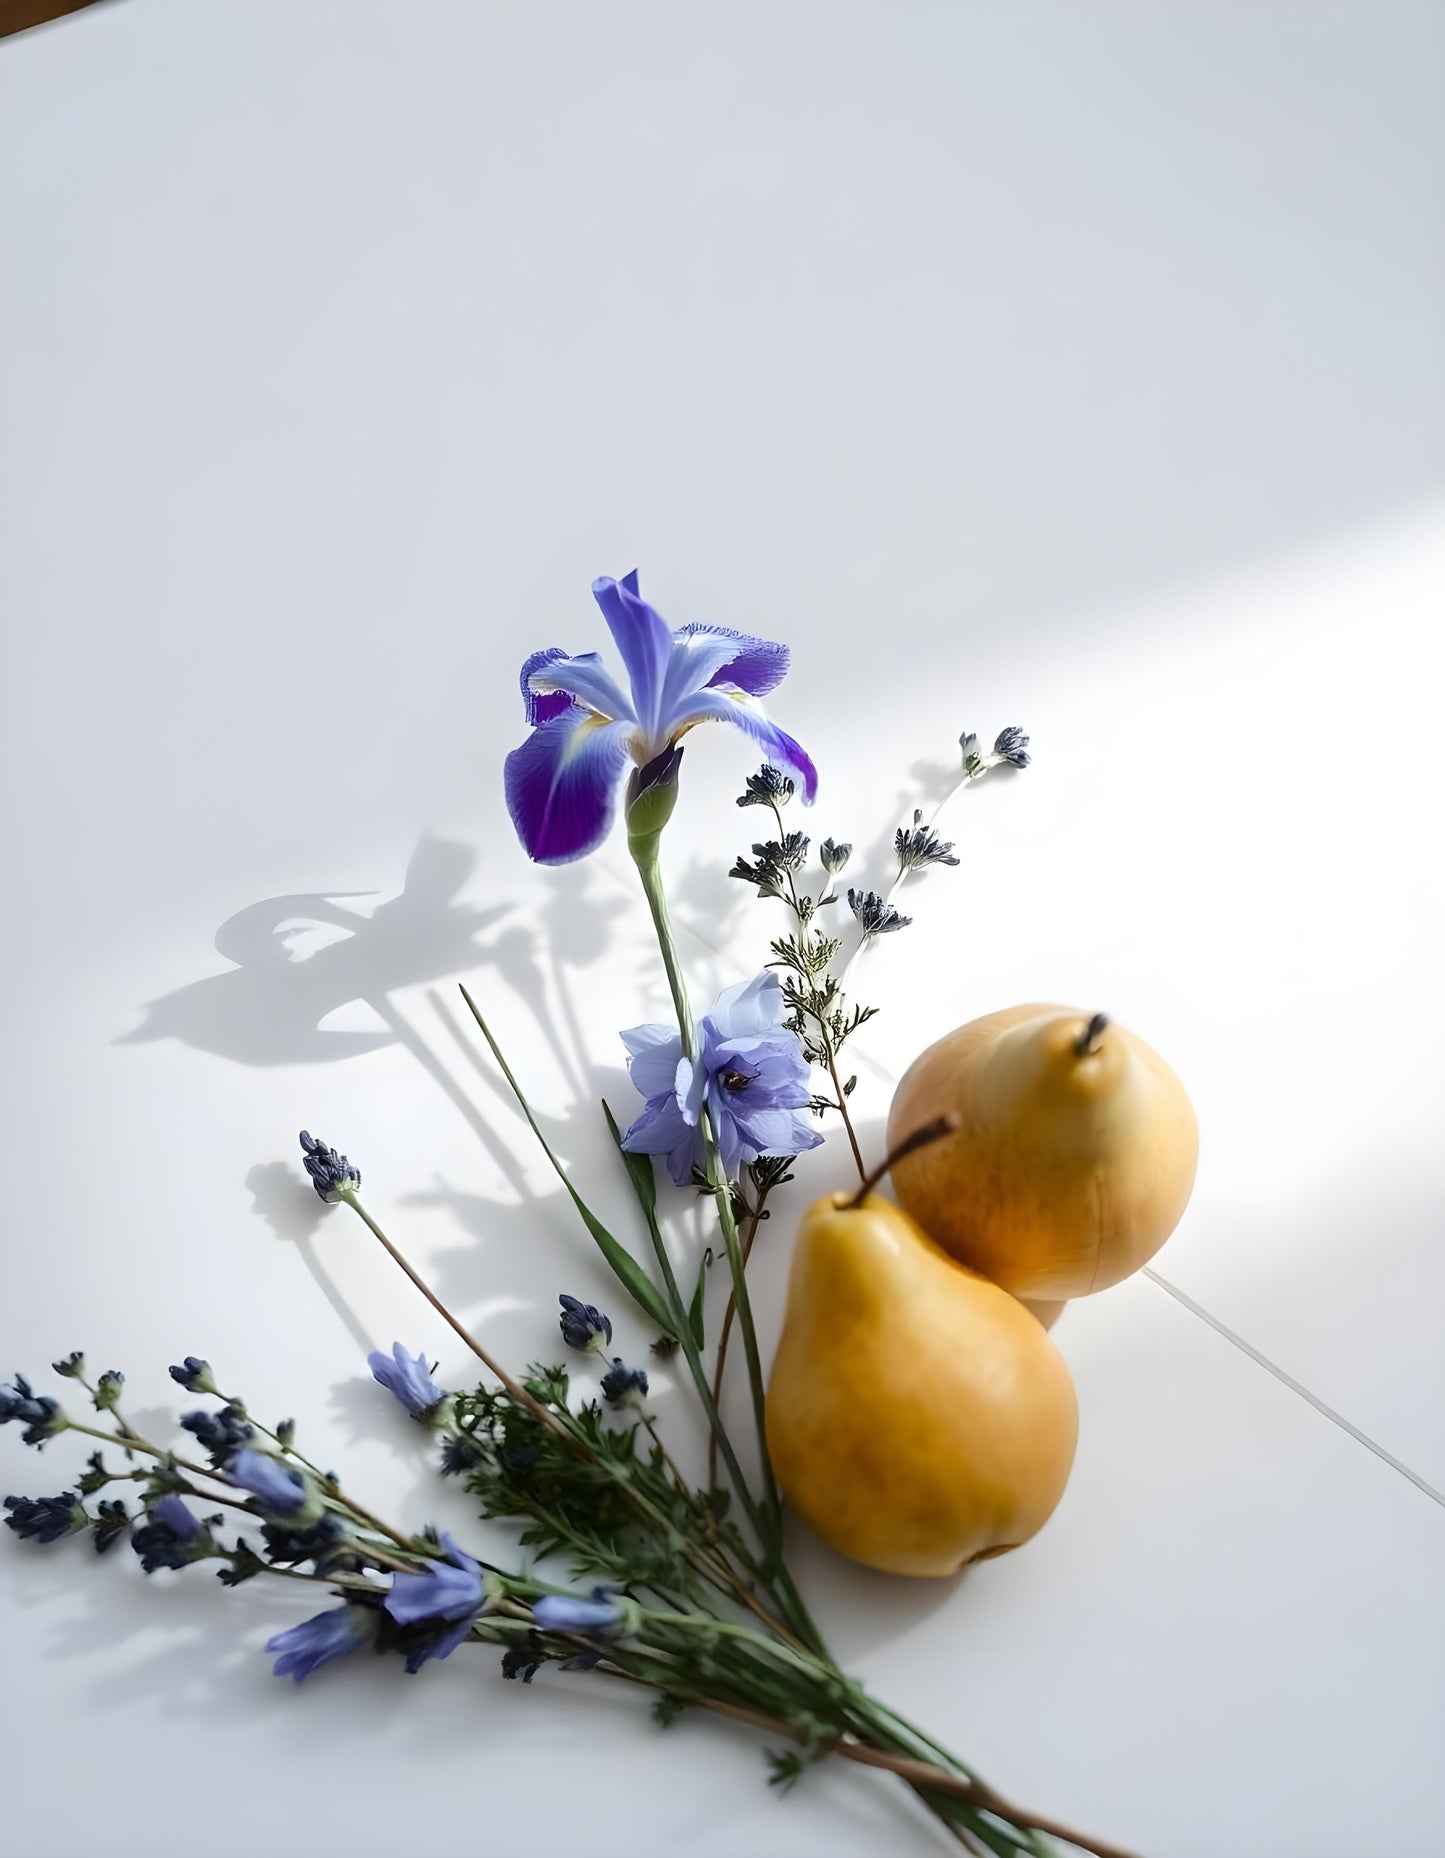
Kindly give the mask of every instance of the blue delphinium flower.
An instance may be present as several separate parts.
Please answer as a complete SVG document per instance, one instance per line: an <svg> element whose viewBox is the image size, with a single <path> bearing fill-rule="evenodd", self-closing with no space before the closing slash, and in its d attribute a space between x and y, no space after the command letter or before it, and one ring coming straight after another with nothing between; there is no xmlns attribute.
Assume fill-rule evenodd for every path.
<svg viewBox="0 0 1445 1858"><path fill-rule="evenodd" d="M301 1475L267 1454L243 1447L226 1461L225 1470L232 1482L253 1493L267 1510L287 1515L300 1508L307 1496L306 1483Z"/></svg>
<svg viewBox="0 0 1445 1858"><path fill-rule="evenodd" d="M554 1595L541 1596L533 1604L533 1618L538 1627L548 1630L600 1635L616 1631L624 1623L625 1613L615 1598L603 1587L594 1588L591 1598Z"/></svg>
<svg viewBox="0 0 1445 1858"><path fill-rule="evenodd" d="M276 1676L290 1676L298 1685L321 1666L345 1656L374 1641L378 1622L375 1608L346 1604L322 1612L269 1639L265 1647L267 1652L278 1653L272 1670Z"/></svg>
<svg viewBox="0 0 1445 1858"><path fill-rule="evenodd" d="M816 768L798 743L768 720L758 700L780 684L790 664L787 647L719 627L689 624L674 632L641 597L635 571L619 581L604 576L592 588L621 656L630 684L626 692L603 667L596 652L573 657L557 646L531 654L522 668L521 686L531 737L506 758L505 792L512 821L530 857L543 864L564 863L593 851L607 835L619 777L630 759L641 770L665 760L688 728L713 718L733 723L762 747L770 762L799 775L808 802L816 792Z"/></svg>
<svg viewBox="0 0 1445 1858"><path fill-rule="evenodd" d="M23 1539L31 1539L47 1544L87 1528L91 1522L77 1491L67 1491L55 1497L30 1498L10 1495L3 1499L6 1525Z"/></svg>
<svg viewBox="0 0 1445 1858"><path fill-rule="evenodd" d="M24 1425L23 1443L41 1448L47 1440L68 1427L69 1422L53 1397L35 1395L27 1378L17 1372L11 1385L0 1387L0 1425L16 1420Z"/></svg>
<svg viewBox="0 0 1445 1858"><path fill-rule="evenodd" d="M362 1183L360 1173L346 1157L303 1130L299 1137L304 1156L304 1166L319 1197L328 1204L335 1203L346 1193L358 1191Z"/></svg>
<svg viewBox="0 0 1445 1858"><path fill-rule="evenodd" d="M413 1418L422 1419L430 1415L447 1396L434 1380L423 1354L409 1355L400 1342L394 1342L390 1357L381 1351L373 1351L368 1357L368 1364L375 1379L401 1402Z"/></svg>
<svg viewBox="0 0 1445 1858"><path fill-rule="evenodd" d="M607 1346L611 1343L613 1331L610 1319L596 1308L564 1293L559 1296L561 1311L559 1325L564 1342L569 1346L584 1351L593 1351L606 1357Z"/></svg>
<svg viewBox="0 0 1445 1858"><path fill-rule="evenodd" d="M159 1499L149 1510L147 1521L132 1531L132 1546L147 1574L163 1568L180 1569L205 1552L203 1526L179 1497L169 1494Z"/></svg>
<svg viewBox="0 0 1445 1858"><path fill-rule="evenodd" d="M218 1391L209 1362L201 1358L187 1355L181 1364L169 1366L170 1377L189 1392L215 1395Z"/></svg>
<svg viewBox="0 0 1445 1858"><path fill-rule="evenodd" d="M604 1398L612 1405L628 1404L640 1410L649 1390L648 1376L645 1370L627 1365L621 1358L615 1358L607 1374L602 1377L600 1385Z"/></svg>
<svg viewBox="0 0 1445 1858"><path fill-rule="evenodd" d="M430 1658L444 1659L465 1640L483 1605L484 1592L480 1565L462 1550L449 1533L443 1532L440 1539L447 1560L429 1560L427 1574L394 1574L391 1589L382 1604L398 1625L407 1626L436 1621L437 1631L407 1654L406 1669L413 1674Z"/></svg>
<svg viewBox="0 0 1445 1858"><path fill-rule="evenodd" d="M805 1115L812 1100L808 1066L797 1039L782 1023L786 1010L778 975L769 969L752 981L727 988L698 1024L696 1057L684 1057L678 1029L659 1024L643 1025L622 1033L631 1076L647 1103L622 1140L629 1152L665 1155L673 1182L685 1186L704 1158L699 1116L705 1104L728 1179L736 1178L740 1166L764 1155L791 1156L819 1145L823 1138Z"/></svg>

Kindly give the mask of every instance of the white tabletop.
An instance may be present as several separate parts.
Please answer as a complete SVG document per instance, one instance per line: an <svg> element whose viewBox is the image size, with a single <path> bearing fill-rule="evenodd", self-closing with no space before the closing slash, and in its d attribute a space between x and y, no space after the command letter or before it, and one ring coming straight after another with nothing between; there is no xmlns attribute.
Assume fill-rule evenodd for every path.
<svg viewBox="0 0 1445 1858"><path fill-rule="evenodd" d="M903 810L938 793L961 728L1028 727L1036 765L965 794L945 820L964 860L911 888L913 927L864 959L859 990L884 1010L858 1042L860 1116L875 1147L892 1077L925 1042L973 1014L1034 997L1107 1008L1168 1056L1197 1102L1204 1142L1196 1197L1156 1272L1067 1310L1055 1333L1080 1389L1082 1448L1063 1506L1036 1543L953 1584L892 1582L795 1541L807 1593L848 1665L1021 1800L1162 1858L1326 1858L1445 1850L1445 1641L1438 624L1445 569L1445 291L1439 10L1433 7L489 4L482 0L120 0L0 45L0 454L6 618L5 1267L0 1369L33 1372L72 1347L124 1370L139 1415L178 1410L164 1365L191 1351L407 1523L478 1529L361 1360L397 1337L467 1374L454 1340L345 1215L307 1196L294 1140L304 1124L360 1162L371 1202L444 1294L512 1360L552 1353L558 1289L610 1303L628 1347L644 1343L463 1026L454 982L472 985L599 1209L629 1218L594 1100L630 1105L616 1031L666 1007L621 846L562 873L529 868L504 816L499 760L522 735L516 668L536 646L602 647L588 582L636 566L661 611L787 639L795 668L772 707L821 765L815 834L854 838L872 875ZM0 1775L8 1850L151 1852L150 1816L218 1858L256 1850L372 1858L399 1848L688 1855L932 1853L938 1836L881 1777L817 1771L780 1803L747 1735L686 1720L665 1735L581 1676L507 1686L483 1649L407 1678L382 1660L282 1686L259 1645L308 1609L291 1594L0 1542ZM778 922L723 872L754 831L730 799L753 760L736 736L691 737L669 859L697 994L757 969ZM800 1207L848 1172L836 1140L806 1161L754 1262L765 1349ZM48 1494L78 1467L66 1441L26 1454L0 1434L3 1488ZM697 1463L688 1397L661 1373L659 1408Z"/></svg>

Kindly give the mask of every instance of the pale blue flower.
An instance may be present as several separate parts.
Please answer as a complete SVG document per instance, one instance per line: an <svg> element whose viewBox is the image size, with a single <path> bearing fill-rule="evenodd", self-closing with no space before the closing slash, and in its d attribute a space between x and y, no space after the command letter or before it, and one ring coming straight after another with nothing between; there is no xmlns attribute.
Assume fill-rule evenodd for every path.
<svg viewBox="0 0 1445 1858"><path fill-rule="evenodd" d="M696 1059L685 1058L677 1028L653 1023L623 1032L631 1078L647 1102L622 1139L630 1152L665 1155L673 1182L686 1186L704 1159L700 1120L705 1105L728 1179L736 1179L740 1166L764 1155L791 1156L819 1145L823 1139L806 1114L812 1101L809 1068L796 1036L782 1024L786 1010L778 975L769 969L751 981L727 988L698 1024Z"/></svg>
<svg viewBox="0 0 1445 1858"><path fill-rule="evenodd" d="M267 1454L244 1447L226 1461L225 1469L232 1482L252 1492L267 1511L285 1514L300 1508L306 1496L306 1485L302 1476Z"/></svg>
<svg viewBox="0 0 1445 1858"><path fill-rule="evenodd" d="M483 1608L484 1592L480 1564L462 1550L449 1533L443 1532L440 1538L447 1560L429 1560L427 1573L394 1575L391 1590L382 1604L397 1624L408 1626L435 1620L439 1630L407 1655L406 1669L413 1674L430 1658L444 1659L466 1639L473 1623Z"/></svg>
<svg viewBox="0 0 1445 1858"><path fill-rule="evenodd" d="M324 1611L269 1639L265 1649L278 1655L272 1668L276 1676L291 1676L298 1685L319 1667L349 1654L374 1640L377 1626L376 1609L347 1604Z"/></svg>
<svg viewBox="0 0 1445 1858"><path fill-rule="evenodd" d="M622 1624L624 1617L623 1609L606 1589L599 1587L594 1589L591 1597L552 1595L542 1596L533 1603L533 1618L536 1625L543 1630L599 1635L613 1632Z"/></svg>
<svg viewBox="0 0 1445 1858"><path fill-rule="evenodd" d="M376 1380L399 1400L414 1418L424 1418L447 1397L435 1381L422 1353L410 1357L400 1342L394 1342L390 1357L381 1351L373 1351L368 1357L368 1364Z"/></svg>

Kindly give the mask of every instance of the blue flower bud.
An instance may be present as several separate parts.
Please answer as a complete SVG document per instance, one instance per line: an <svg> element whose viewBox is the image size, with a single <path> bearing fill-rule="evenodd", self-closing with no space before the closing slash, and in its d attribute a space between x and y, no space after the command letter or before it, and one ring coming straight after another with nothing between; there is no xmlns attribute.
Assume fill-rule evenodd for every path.
<svg viewBox="0 0 1445 1858"><path fill-rule="evenodd" d="M346 1157L303 1130L299 1137L304 1154L304 1166L319 1197L328 1204L336 1202L347 1194L359 1191L362 1177Z"/></svg>
<svg viewBox="0 0 1445 1858"><path fill-rule="evenodd" d="M169 1366L169 1374L176 1382L189 1392L208 1395L217 1395L219 1390L214 1380L210 1364L202 1358L187 1355L181 1364Z"/></svg>
<svg viewBox="0 0 1445 1858"><path fill-rule="evenodd" d="M564 1342L569 1346L583 1351L591 1350L605 1356L607 1345L612 1341L613 1329L610 1319L596 1308L566 1294L560 1294L561 1313L559 1324Z"/></svg>
<svg viewBox="0 0 1445 1858"><path fill-rule="evenodd" d="M150 1507L146 1522L132 1531L132 1546L146 1574L162 1569L180 1569L207 1555L213 1547L209 1532L195 1517L184 1502L173 1493L162 1497Z"/></svg>
<svg viewBox="0 0 1445 1858"><path fill-rule="evenodd" d="M15 1420L24 1424L23 1443L41 1448L49 1438L68 1428L69 1421L53 1398L34 1395L30 1382L18 1372L10 1386L0 1386L0 1425Z"/></svg>
<svg viewBox="0 0 1445 1858"><path fill-rule="evenodd" d="M996 757L1019 768L1028 767L1031 757L1027 751L1030 737L1018 726L1010 726L1002 730L996 739L993 752Z"/></svg>
<svg viewBox="0 0 1445 1858"><path fill-rule="evenodd" d="M225 1462L225 1472L234 1484L253 1493L265 1509L285 1515L299 1510L309 1497L306 1482L301 1475L265 1453L243 1447Z"/></svg>
<svg viewBox="0 0 1445 1858"><path fill-rule="evenodd" d="M640 1410L649 1390L649 1381L645 1370L626 1365L620 1358L614 1358L611 1368L602 1378L600 1385L604 1398L612 1405L630 1405Z"/></svg>
<svg viewBox="0 0 1445 1858"><path fill-rule="evenodd" d="M3 1506L8 1513L4 1519L7 1526L23 1539L30 1539L47 1544L88 1528L91 1520L76 1491L67 1491L55 1497L30 1498L12 1495L4 1497Z"/></svg>
<svg viewBox="0 0 1445 1858"><path fill-rule="evenodd" d="M625 1607L603 1587L596 1587L590 1598L554 1595L541 1596L533 1604L533 1618L539 1629L603 1636L617 1632L625 1623Z"/></svg>
<svg viewBox="0 0 1445 1858"><path fill-rule="evenodd" d="M233 1405L227 1405L216 1414L202 1409L181 1416L180 1425L194 1435L207 1452L213 1464L218 1465L255 1437L254 1430L244 1419L239 1409Z"/></svg>

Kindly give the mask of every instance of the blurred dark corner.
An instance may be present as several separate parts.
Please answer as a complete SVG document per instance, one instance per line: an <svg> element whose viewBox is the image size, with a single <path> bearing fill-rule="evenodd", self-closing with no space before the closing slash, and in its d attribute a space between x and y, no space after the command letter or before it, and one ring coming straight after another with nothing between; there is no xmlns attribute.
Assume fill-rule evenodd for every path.
<svg viewBox="0 0 1445 1858"><path fill-rule="evenodd" d="M8 36L51 21L98 3L97 0L33 0L0 0L0 36Z"/></svg>

